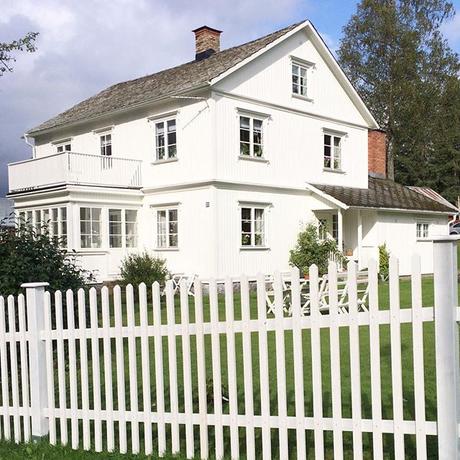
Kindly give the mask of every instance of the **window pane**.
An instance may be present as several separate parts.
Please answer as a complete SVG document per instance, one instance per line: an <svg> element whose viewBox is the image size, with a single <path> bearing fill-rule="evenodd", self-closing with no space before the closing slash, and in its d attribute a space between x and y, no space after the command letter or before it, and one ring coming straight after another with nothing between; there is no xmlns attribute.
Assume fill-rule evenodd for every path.
<svg viewBox="0 0 460 460"><path fill-rule="evenodd" d="M90 218L90 209L88 208L82 208L84 207L80 208L80 220L89 220Z"/></svg>
<svg viewBox="0 0 460 460"><path fill-rule="evenodd" d="M324 144L330 146L331 146L331 136L329 135L324 135Z"/></svg>
<svg viewBox="0 0 460 460"><path fill-rule="evenodd" d="M92 219L98 221L100 220L101 210L101 208L91 208L92 214Z"/></svg>
<svg viewBox="0 0 460 460"><path fill-rule="evenodd" d="M240 116L240 128L247 130L251 129L250 128L250 119L247 117Z"/></svg>
<svg viewBox="0 0 460 460"><path fill-rule="evenodd" d="M177 221L178 212L177 209L172 209L170 210L169 211L169 220L172 221Z"/></svg>
<svg viewBox="0 0 460 460"><path fill-rule="evenodd" d="M251 234L243 233L242 234L242 238L241 242L242 246L250 246L251 244Z"/></svg>
<svg viewBox="0 0 460 460"><path fill-rule="evenodd" d="M136 222L137 220L137 211L135 210L126 210L125 213L126 213L125 217L127 222Z"/></svg>
<svg viewBox="0 0 460 460"><path fill-rule="evenodd" d="M240 155L250 155L250 144L248 143L242 143L244 142L240 143Z"/></svg>
<svg viewBox="0 0 460 460"><path fill-rule="evenodd" d="M251 218L251 208L242 208L241 211L242 219L246 220L250 220Z"/></svg>
<svg viewBox="0 0 460 460"><path fill-rule="evenodd" d="M109 243L111 248L121 248L122 246L122 236L120 235L110 235L109 238Z"/></svg>

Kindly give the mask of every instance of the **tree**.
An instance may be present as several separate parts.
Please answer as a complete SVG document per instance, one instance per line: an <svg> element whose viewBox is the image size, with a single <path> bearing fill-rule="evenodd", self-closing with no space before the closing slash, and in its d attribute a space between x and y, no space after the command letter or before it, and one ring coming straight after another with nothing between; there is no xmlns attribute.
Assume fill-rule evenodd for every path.
<svg viewBox="0 0 460 460"><path fill-rule="evenodd" d="M25 222L17 222L11 219L12 226L6 226L4 220L0 226L0 295L18 294L21 290L20 285L27 282L49 282L51 290L64 290L71 289L75 290L83 286L88 281L94 280L92 274L82 269L79 265L76 256L61 248L61 242L59 238L50 236L48 225L44 223L38 230Z"/></svg>
<svg viewBox="0 0 460 460"><path fill-rule="evenodd" d="M423 185L433 179L433 173L438 179L434 181L442 185L440 178L442 171L429 169L439 163L438 157L451 148L455 143L453 131L439 133L440 118L455 118L454 114L460 109L451 105L445 105L448 89L460 71L458 55L451 50L440 32L441 25L455 14L452 3L444 0L362 0L358 5L356 12L344 28L338 56L341 65L374 115L380 126L387 131L387 175L409 185Z"/></svg>
<svg viewBox="0 0 460 460"><path fill-rule="evenodd" d="M16 61L14 54L14 52L36 52L36 47L35 43L39 34L36 32L29 32L23 37L13 41L9 43L4 42L0 42L0 77L7 71L12 72L13 70L12 63Z"/></svg>

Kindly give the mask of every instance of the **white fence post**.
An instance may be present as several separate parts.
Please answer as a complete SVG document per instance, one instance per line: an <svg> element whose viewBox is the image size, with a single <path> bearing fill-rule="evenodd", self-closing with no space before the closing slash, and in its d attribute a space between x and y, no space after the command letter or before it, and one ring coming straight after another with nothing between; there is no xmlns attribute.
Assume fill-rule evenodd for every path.
<svg viewBox="0 0 460 460"><path fill-rule="evenodd" d="M47 406L47 391L46 360L45 345L44 341L40 340L39 334L44 328L44 292L49 283L43 282L41 283L25 283L20 286L26 289L26 294L27 316L29 336L29 354L30 390L31 421L32 427L32 438L37 440L42 437L47 435L49 430L49 424L47 419L42 412Z"/></svg>
<svg viewBox="0 0 460 460"><path fill-rule="evenodd" d="M460 411L459 349L458 328L456 318L458 302L457 271L457 238L447 236L433 239L434 253L434 297L436 356L438 450L440 459L451 460L460 459L460 447L458 433L458 427Z"/></svg>

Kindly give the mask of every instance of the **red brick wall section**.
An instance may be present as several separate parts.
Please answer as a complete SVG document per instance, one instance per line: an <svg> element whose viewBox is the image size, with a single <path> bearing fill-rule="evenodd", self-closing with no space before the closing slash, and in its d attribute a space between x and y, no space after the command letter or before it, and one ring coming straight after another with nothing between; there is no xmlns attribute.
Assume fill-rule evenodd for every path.
<svg viewBox="0 0 460 460"><path fill-rule="evenodd" d="M368 130L368 171L371 176L385 178L386 176L386 133L381 130Z"/></svg>
<svg viewBox="0 0 460 460"><path fill-rule="evenodd" d="M220 32L212 29L206 28L202 28L195 31L195 40L196 56L211 49L215 52L220 52Z"/></svg>

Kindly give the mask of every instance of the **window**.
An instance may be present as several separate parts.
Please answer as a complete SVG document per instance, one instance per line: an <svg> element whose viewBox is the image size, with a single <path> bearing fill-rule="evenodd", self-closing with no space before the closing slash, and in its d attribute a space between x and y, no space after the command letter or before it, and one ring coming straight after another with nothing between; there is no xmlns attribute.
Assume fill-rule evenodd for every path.
<svg viewBox="0 0 460 460"><path fill-rule="evenodd" d="M125 210L125 229L126 247L137 247L137 210Z"/></svg>
<svg viewBox="0 0 460 460"><path fill-rule="evenodd" d="M109 246L112 248L133 247L137 247L137 211L135 210L109 209Z"/></svg>
<svg viewBox="0 0 460 460"><path fill-rule="evenodd" d="M109 246L112 248L122 248L122 210L118 209L109 209Z"/></svg>
<svg viewBox="0 0 460 460"><path fill-rule="evenodd" d="M105 134L100 136L100 149L102 157L102 168L104 169L108 169L112 168L112 143L111 134Z"/></svg>
<svg viewBox="0 0 460 460"><path fill-rule="evenodd" d="M36 210L34 214L35 217L34 222L35 226L35 230L37 234L40 234L42 229L41 210Z"/></svg>
<svg viewBox="0 0 460 460"><path fill-rule="evenodd" d="M419 222L416 225L416 235L417 239L425 239L429 237L429 223Z"/></svg>
<svg viewBox="0 0 460 460"><path fill-rule="evenodd" d="M338 235L339 231L338 224L338 216L337 214L333 214L332 217L332 236L336 243L338 244Z"/></svg>
<svg viewBox="0 0 460 460"><path fill-rule="evenodd" d="M328 134L324 134L324 168L335 170L341 170L341 149L342 137L337 135Z"/></svg>
<svg viewBox="0 0 460 460"><path fill-rule="evenodd" d="M80 238L81 248L101 248L101 208L90 208L82 207L80 210Z"/></svg>
<svg viewBox="0 0 460 460"><path fill-rule="evenodd" d="M324 240L327 239L327 219L319 219L318 222L318 236L320 240Z"/></svg>
<svg viewBox="0 0 460 460"><path fill-rule="evenodd" d="M259 119L245 116L240 116L240 156L249 156L259 158L263 157L262 132L263 121Z"/></svg>
<svg viewBox="0 0 460 460"><path fill-rule="evenodd" d="M65 143L57 145L57 153L61 153L67 151L71 151L71 143L69 142L70 143Z"/></svg>
<svg viewBox="0 0 460 460"><path fill-rule="evenodd" d="M241 207L241 245L245 247L263 247L265 244L265 208Z"/></svg>
<svg viewBox="0 0 460 460"><path fill-rule="evenodd" d="M59 207L60 213L60 231L61 245L64 247L68 246L67 245L67 208L63 207L61 207L60 209Z"/></svg>
<svg viewBox="0 0 460 460"><path fill-rule="evenodd" d="M301 95L299 96L307 97L307 78L308 66L292 62L292 93L296 95Z"/></svg>
<svg viewBox="0 0 460 460"><path fill-rule="evenodd" d="M177 154L176 124L176 119L171 119L169 120L163 121L155 123L156 151L156 160L158 161L176 158Z"/></svg>
<svg viewBox="0 0 460 460"><path fill-rule="evenodd" d="M51 211L50 230L53 237L59 237L59 218L58 213L59 215L59 209L57 208L52 208Z"/></svg>
<svg viewBox="0 0 460 460"><path fill-rule="evenodd" d="M178 248L178 210L174 208L171 209L165 209L157 211L157 248Z"/></svg>

